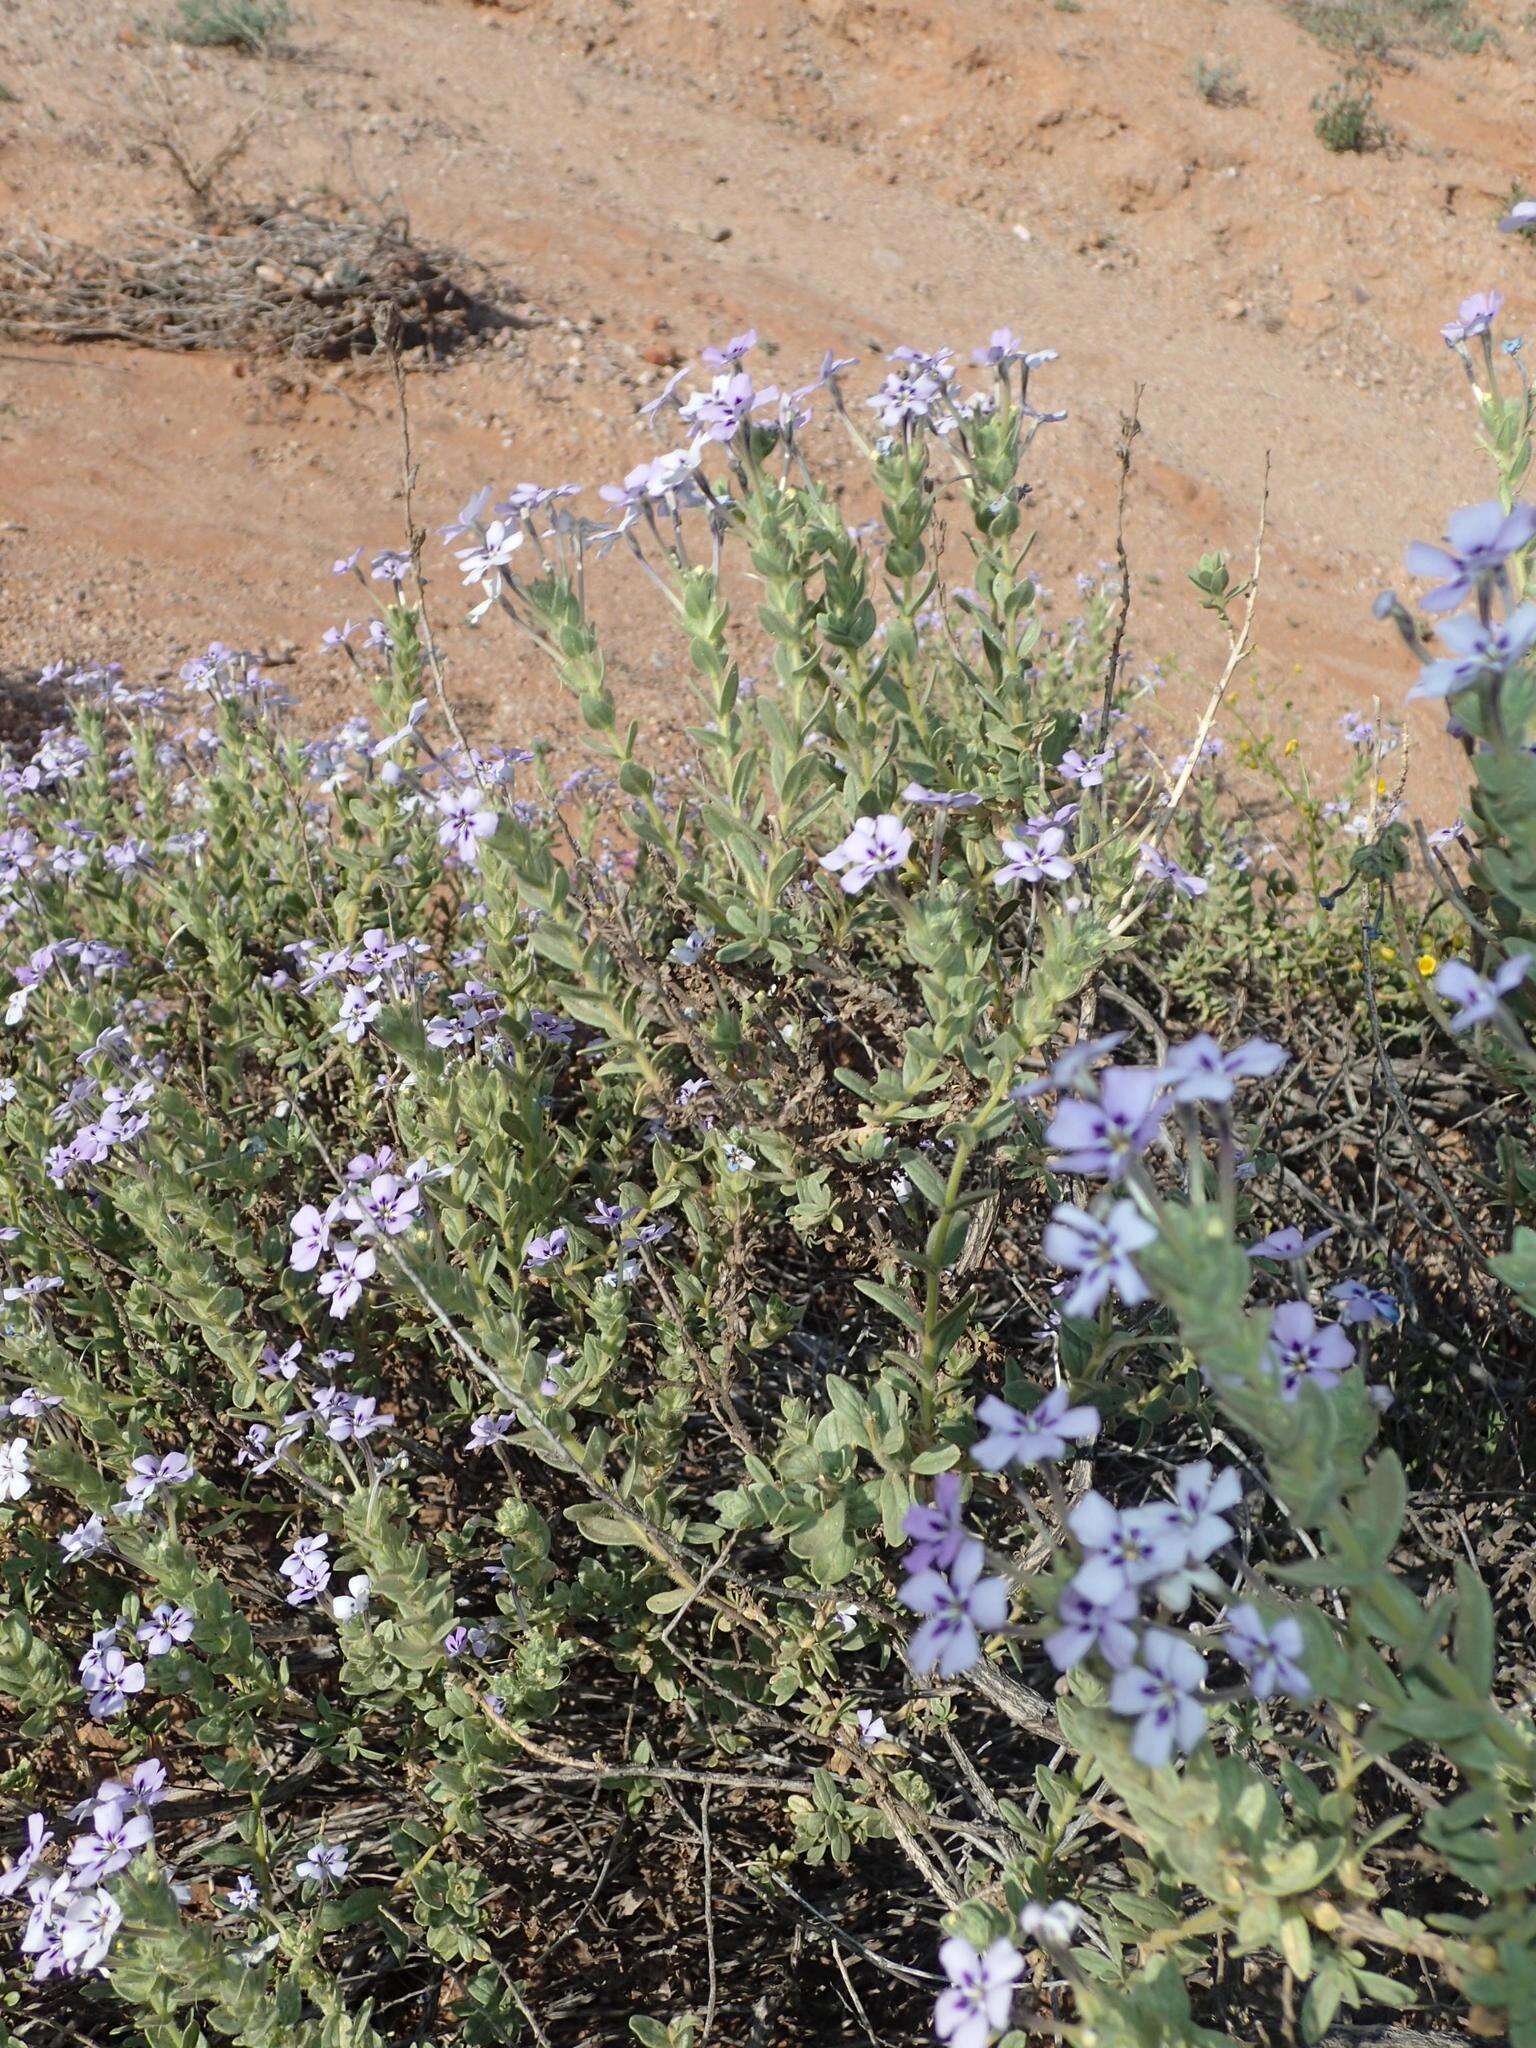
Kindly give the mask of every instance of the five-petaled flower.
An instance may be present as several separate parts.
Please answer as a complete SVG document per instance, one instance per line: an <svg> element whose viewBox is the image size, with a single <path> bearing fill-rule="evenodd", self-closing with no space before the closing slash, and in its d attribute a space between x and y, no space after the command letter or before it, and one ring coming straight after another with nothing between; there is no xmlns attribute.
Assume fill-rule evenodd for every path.
<svg viewBox="0 0 1536 2048"><path fill-rule="evenodd" d="M819 865L825 870L840 876L840 886L845 894L857 894L879 875L895 871L905 863L913 842L912 832L893 814L883 813L876 816L860 818L845 839L836 847L820 857Z"/></svg>

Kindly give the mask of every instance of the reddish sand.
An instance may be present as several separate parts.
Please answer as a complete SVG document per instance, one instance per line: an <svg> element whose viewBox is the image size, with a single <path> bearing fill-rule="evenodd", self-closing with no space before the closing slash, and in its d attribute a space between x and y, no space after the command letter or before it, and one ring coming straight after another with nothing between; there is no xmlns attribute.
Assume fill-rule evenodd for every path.
<svg viewBox="0 0 1536 2048"><path fill-rule="evenodd" d="M1086 0L1073 12L1043 0L719 0L707 7L662 0L305 0L288 57L183 50L145 31L153 0L92 0L88 35L77 0L9 0L0 30L0 182L7 218L96 242L182 206L157 134L207 155L249 115L260 125L223 184L234 197L318 190L399 204L420 233L488 264L529 324L501 345L410 376L424 520L443 518L480 482L608 480L636 459L635 411L678 355L753 321L778 345L774 375L809 374L826 344L872 357L901 339L966 347L1003 321L1061 353L1039 388L1071 417L1042 440L1037 506L1044 577L1070 605L1072 573L1112 553L1116 421L1138 383L1146 388L1129 523L1138 657L1172 659L1174 710L1188 716L1220 660L1184 579L1202 547L1250 545L1266 451L1272 460L1271 544L1253 696L1324 735L1345 708L1401 702L1406 661L1368 609L1411 538L1487 488L1462 379L1436 332L1465 291L1502 283L1517 323L1536 302L1536 253L1493 225L1536 123L1536 39L1505 6L1502 45L1460 58L1413 57L1384 73L1379 103L1402 140L1394 153L1333 157L1314 138L1310 103L1341 63L1268 0ZM387 377L362 370L0 342L0 670L71 656L120 657L141 675L165 672L214 635L281 656L308 715L327 716L354 691L315 643L352 599L328 575L333 555L401 537L398 424ZM506 636L452 636L454 684L476 722L510 741L569 726L557 692ZM642 719L677 718L676 651L650 593L619 562L603 572L617 674ZM1414 707L1414 787L1428 809L1452 799L1460 769L1433 712ZM1191 83L1198 55L1233 62L1252 92L1246 106L1210 107ZM818 427L815 446L851 477L835 428ZM445 619L462 610L453 582L439 576L433 598Z"/></svg>

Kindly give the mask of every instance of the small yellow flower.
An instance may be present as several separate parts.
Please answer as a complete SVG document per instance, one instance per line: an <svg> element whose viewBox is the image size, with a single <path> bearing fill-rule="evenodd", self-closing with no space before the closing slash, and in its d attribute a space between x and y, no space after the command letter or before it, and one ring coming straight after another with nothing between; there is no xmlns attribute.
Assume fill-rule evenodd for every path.
<svg viewBox="0 0 1536 2048"><path fill-rule="evenodd" d="M1299 751L1299 741L1293 737L1285 743L1283 751L1286 756L1293 756Z"/></svg>
<svg viewBox="0 0 1536 2048"><path fill-rule="evenodd" d="M1376 796L1385 796L1388 791L1388 784L1384 778L1378 777L1376 783Z"/></svg>
<svg viewBox="0 0 1536 2048"><path fill-rule="evenodd" d="M1420 976L1427 979L1434 974L1439 963L1433 953L1427 951L1420 954L1416 963Z"/></svg>
<svg viewBox="0 0 1536 2048"><path fill-rule="evenodd" d="M1398 956L1395 947L1383 942L1378 942L1376 949L1378 959L1384 964L1390 965L1396 961Z"/></svg>

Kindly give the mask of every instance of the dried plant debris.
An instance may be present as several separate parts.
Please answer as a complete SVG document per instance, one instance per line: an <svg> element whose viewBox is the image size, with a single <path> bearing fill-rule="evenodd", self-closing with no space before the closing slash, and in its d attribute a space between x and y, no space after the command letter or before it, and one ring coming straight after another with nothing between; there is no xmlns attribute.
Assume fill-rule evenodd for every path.
<svg viewBox="0 0 1536 2048"><path fill-rule="evenodd" d="M168 351L239 349L311 359L341 360L373 355L391 331L400 346L445 356L514 324L512 315L498 304L490 274L450 251L415 240L403 216L366 218L316 200L239 206L204 226L150 222L130 231L112 249L98 249L33 230L0 249L0 334L37 341L122 341Z"/></svg>

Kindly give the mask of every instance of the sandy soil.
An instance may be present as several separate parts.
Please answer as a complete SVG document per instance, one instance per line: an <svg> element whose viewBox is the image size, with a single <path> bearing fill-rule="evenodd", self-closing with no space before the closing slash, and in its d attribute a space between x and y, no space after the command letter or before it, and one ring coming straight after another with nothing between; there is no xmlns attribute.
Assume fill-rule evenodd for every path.
<svg viewBox="0 0 1536 2048"><path fill-rule="evenodd" d="M1497 206L1521 172L1536 183L1536 41L1521 5L1484 8L1503 40L1473 56L1407 58L1382 77L1380 107L1402 139L1393 153L1333 157L1314 138L1310 103L1341 63L1268 0L927 0L718 0L706 7L665 0L306 0L287 55L267 60L177 48L144 25L152 0L91 0L88 35L79 0L7 0L0 26L0 186L6 217L104 245L136 221L173 218L185 202L162 142L205 157L249 118L256 128L221 188L237 198L320 190L404 207L417 231L488 264L523 322L505 343L411 375L423 518L445 517L480 481L607 481L636 459L635 407L699 344L754 321L777 346L776 375L810 373L825 345L871 356L901 340L968 346L1001 321L1062 352L1045 388L1071 415L1044 447L1037 499L1045 577L1071 605L1073 572L1112 553L1116 420L1145 386L1128 540L1138 588L1132 639L1140 658L1171 657L1175 711L1196 704L1216 653L1183 579L1202 547L1249 545L1267 452L1272 463L1271 542L1255 694L1323 735L1345 708L1401 700L1405 665L1368 610L1409 539L1485 488L1462 381L1436 332L1465 291L1501 283L1517 321L1536 298L1536 251L1495 233ZM94 345L63 348L0 342L0 670L65 656L118 656L141 674L164 672L214 635L277 655L306 709L327 717L352 689L316 641L348 605L328 572L335 554L401 538L399 420L381 374ZM550 685L505 638L454 640L454 683L473 715L510 742L560 728L567 715ZM619 673L640 716L666 723L679 709L658 608L617 563L605 577ZM1432 807L1460 786L1457 762L1430 713L1415 718L1415 785ZM1250 89L1246 106L1207 106L1190 79L1198 55L1235 64ZM460 609L446 577L434 592L442 613ZM833 428L820 428L829 462L844 462Z"/></svg>

